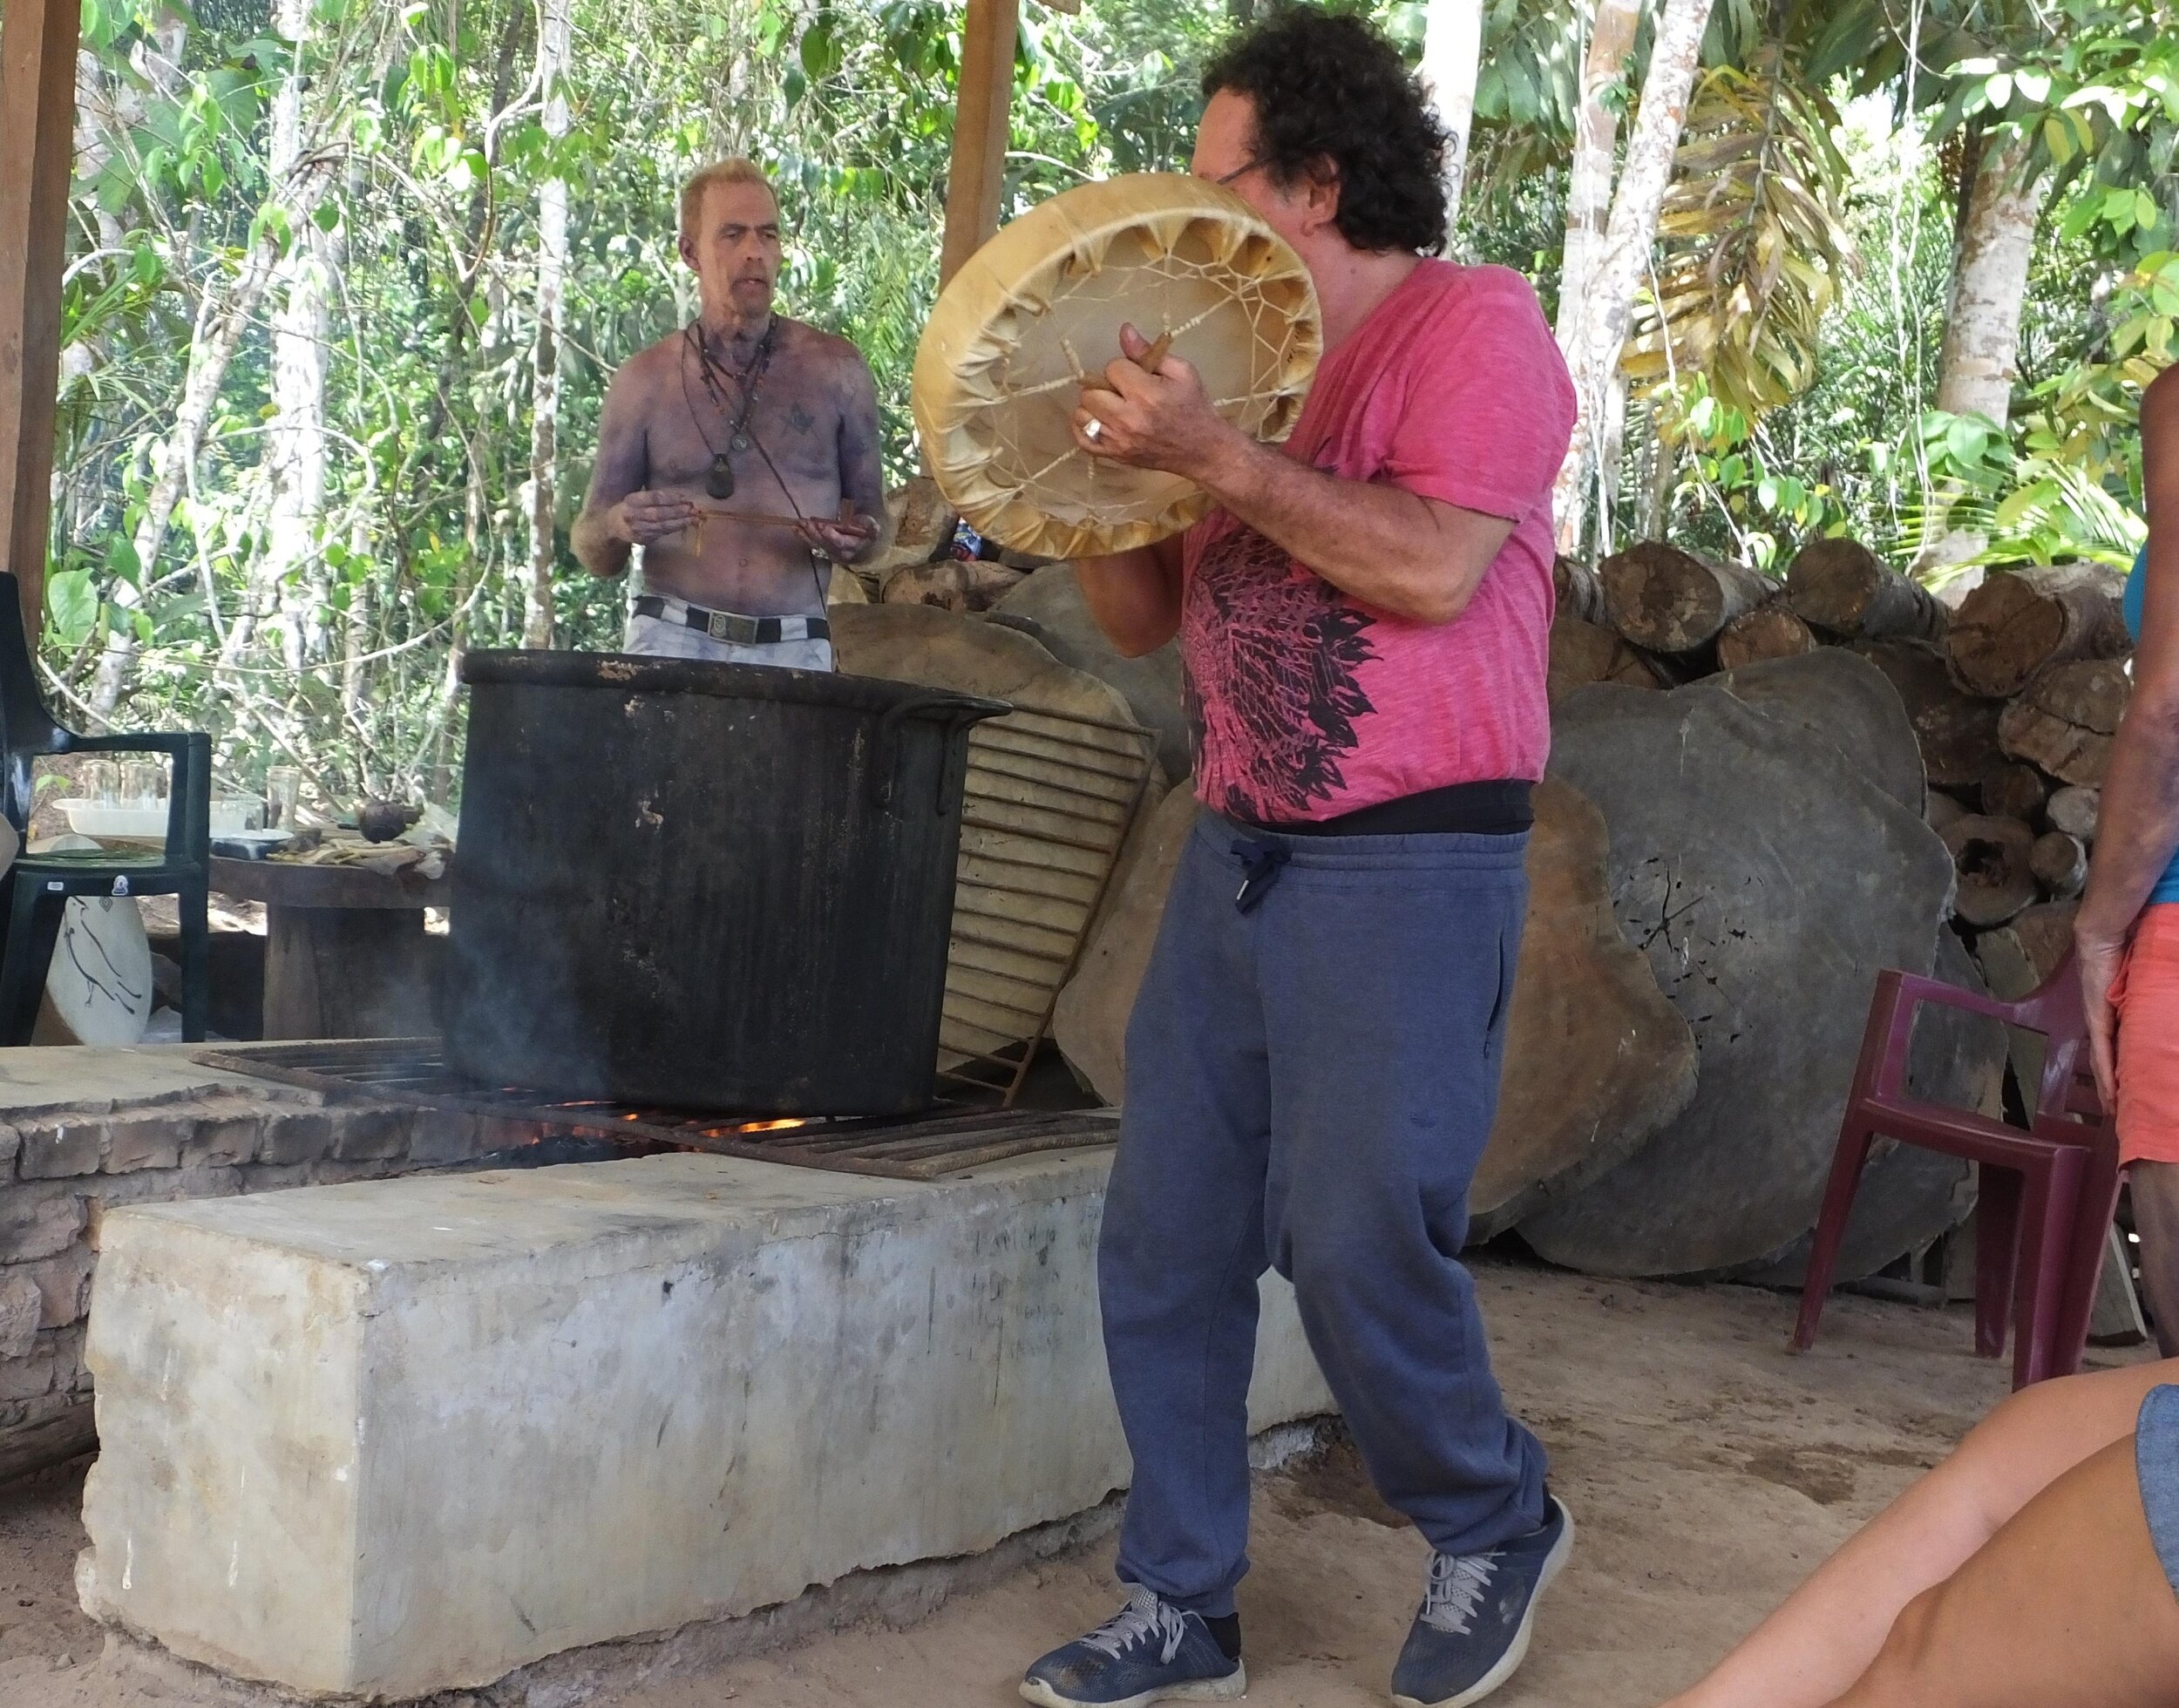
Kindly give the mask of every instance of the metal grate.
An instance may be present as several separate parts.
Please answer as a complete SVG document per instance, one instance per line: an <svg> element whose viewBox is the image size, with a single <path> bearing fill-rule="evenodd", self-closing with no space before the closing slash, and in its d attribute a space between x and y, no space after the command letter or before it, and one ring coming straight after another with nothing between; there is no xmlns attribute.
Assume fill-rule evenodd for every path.
<svg viewBox="0 0 2179 1708"><path fill-rule="evenodd" d="M940 1072L954 1083L996 1093L1010 1106L1047 1032L1060 990L1071 975L1139 808L1154 762L1155 735L1137 726L1025 708L977 725L970 735L955 900L940 1037Z"/></svg>
<svg viewBox="0 0 2179 1708"><path fill-rule="evenodd" d="M1039 1152L1110 1144L1117 1136L1117 1115L1103 1109L1058 1113L954 1104L938 1115L902 1117L824 1117L789 1121L635 1107L604 1101L563 1101L533 1088L484 1086L455 1074L445 1063L440 1040L424 1039L318 1040L232 1047L193 1053L193 1059L205 1067L292 1085L333 1097L363 1097L427 1109L459 1111L535 1128L540 1135L600 1138L640 1147L666 1146L786 1164L893 1178L931 1181L981 1165Z"/></svg>

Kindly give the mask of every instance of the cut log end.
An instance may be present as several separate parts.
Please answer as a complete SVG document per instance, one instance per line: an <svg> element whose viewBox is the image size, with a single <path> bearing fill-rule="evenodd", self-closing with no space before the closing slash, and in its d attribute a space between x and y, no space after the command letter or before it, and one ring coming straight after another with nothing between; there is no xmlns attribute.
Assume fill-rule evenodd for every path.
<svg viewBox="0 0 2179 1708"><path fill-rule="evenodd" d="M1768 602L1777 592L1777 584L1745 566L1683 551L1660 542L1640 542L1605 559L1599 569L1611 621L1622 635L1637 645L1664 654L1686 654L1707 646L1734 618Z"/></svg>
<svg viewBox="0 0 2179 1708"><path fill-rule="evenodd" d="M2064 783L2089 788L2101 787L2116 731L2133 687L2125 662L2114 659L2064 661L2039 670L2019 696L2003 709L1999 729L2000 745L2007 756L2032 763Z"/></svg>
<svg viewBox="0 0 2179 1708"><path fill-rule="evenodd" d="M1554 705L1573 690L1601 681L1654 689L1671 686L1662 668L1612 629L1563 612L1551 630L1547 688L1548 700Z"/></svg>
<svg viewBox="0 0 2179 1708"><path fill-rule="evenodd" d="M1816 651L1818 642L1809 625L1782 603L1775 601L1734 618L1720 634L1716 646L1720 669L1732 671L1753 663L1801 655Z"/></svg>
<svg viewBox="0 0 2179 1708"><path fill-rule="evenodd" d="M2050 827L2092 844L2096 837L2100 809L2100 790L2075 785L2067 785L2053 791L2046 808L2046 817Z"/></svg>
<svg viewBox="0 0 2179 1708"><path fill-rule="evenodd" d="M2039 891L2031 864L2035 840L2033 830L2019 821L1983 815L1964 815L1939 832L1952 857L1958 877L1954 912L1965 925L1984 930L2005 924L2038 899Z"/></svg>
<svg viewBox="0 0 2179 1708"><path fill-rule="evenodd" d="M1931 640L1941 639L1946 629L1947 611L1926 589L1886 565L1860 544L1846 538L1812 540L1794 558L1786 577L1786 599L1795 613L1809 623L1843 638L1898 636Z"/></svg>
<svg viewBox="0 0 2179 1708"><path fill-rule="evenodd" d="M2050 791L2050 783L2033 766L2016 762L2004 762L1995 765L1983 781L1979 793L1984 812L1993 817L2015 818L2032 824L2042 816Z"/></svg>
<svg viewBox="0 0 2179 1708"><path fill-rule="evenodd" d="M2101 565L2075 564L1992 574L1964 599L1945 637L1951 669L1963 688L1986 698L2008 699L2019 693L2047 666L2077 660L2114 658L2129 645L2121 607L2123 580Z"/></svg>
<svg viewBox="0 0 2179 1708"><path fill-rule="evenodd" d="M2029 862L2033 876L2053 899L2068 900L2079 895L2085 884L2088 866L2088 850L2080 839L2062 831L2052 830L2035 839Z"/></svg>
<svg viewBox="0 0 2179 1708"><path fill-rule="evenodd" d="M1605 623L1607 620L1604 591L1596 573L1563 554L1554 559L1553 579L1557 613L1592 623Z"/></svg>

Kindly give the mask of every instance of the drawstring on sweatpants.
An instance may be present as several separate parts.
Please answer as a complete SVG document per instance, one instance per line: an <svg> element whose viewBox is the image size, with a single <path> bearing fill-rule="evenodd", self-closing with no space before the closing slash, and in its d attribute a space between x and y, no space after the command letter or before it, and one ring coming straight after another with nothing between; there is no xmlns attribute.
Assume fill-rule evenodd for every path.
<svg viewBox="0 0 2179 1708"><path fill-rule="evenodd" d="M1291 858L1291 851L1282 846L1245 839L1236 839L1230 851L1244 864L1245 876L1235 897L1235 906L1243 915L1253 911L1275 882L1280 872Z"/></svg>

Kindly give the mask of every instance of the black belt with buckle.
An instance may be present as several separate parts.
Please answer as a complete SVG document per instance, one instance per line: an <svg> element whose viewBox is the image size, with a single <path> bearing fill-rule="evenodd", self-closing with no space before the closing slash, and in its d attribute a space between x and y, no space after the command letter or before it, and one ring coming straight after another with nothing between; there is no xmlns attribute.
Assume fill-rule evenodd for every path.
<svg viewBox="0 0 2179 1708"><path fill-rule="evenodd" d="M632 609L637 615L678 622L725 643L748 646L781 643L786 638L782 628L785 621L798 621L804 625L804 640L830 640L829 621L822 617L791 619L750 617L737 613L709 610L677 600L671 602L682 606L682 613L677 619L669 613L666 598L648 594L636 596Z"/></svg>

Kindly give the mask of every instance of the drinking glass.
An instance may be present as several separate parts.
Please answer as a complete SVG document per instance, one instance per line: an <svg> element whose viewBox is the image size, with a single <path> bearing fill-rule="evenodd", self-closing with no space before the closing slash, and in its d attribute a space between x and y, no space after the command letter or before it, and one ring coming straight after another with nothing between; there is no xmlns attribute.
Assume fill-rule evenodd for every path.
<svg viewBox="0 0 2179 1708"><path fill-rule="evenodd" d="M166 776L165 765L155 762L128 762L121 765L120 801L124 806L140 809L156 807L165 796Z"/></svg>
<svg viewBox="0 0 2179 1708"><path fill-rule="evenodd" d="M275 765L267 772L265 828L292 830L295 828L302 774L297 767Z"/></svg>
<svg viewBox="0 0 2179 1708"><path fill-rule="evenodd" d="M120 795L119 767L116 762L104 760L86 761L80 769L80 783L84 799L97 806L112 807L119 804Z"/></svg>

